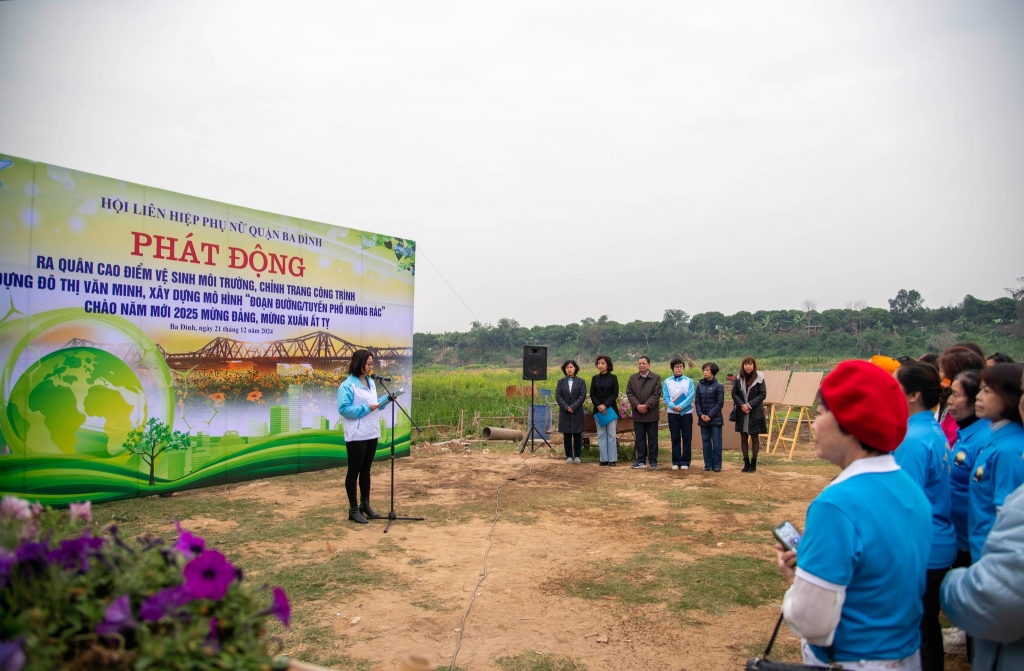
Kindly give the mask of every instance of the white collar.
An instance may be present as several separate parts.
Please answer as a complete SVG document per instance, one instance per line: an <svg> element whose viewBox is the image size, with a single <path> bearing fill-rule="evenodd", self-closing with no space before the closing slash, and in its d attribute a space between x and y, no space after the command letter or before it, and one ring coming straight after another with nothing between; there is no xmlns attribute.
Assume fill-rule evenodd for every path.
<svg viewBox="0 0 1024 671"><path fill-rule="evenodd" d="M1004 426L1010 423L1010 421L1006 419L1001 419L991 423L991 428L992 432L996 432Z"/></svg>
<svg viewBox="0 0 1024 671"><path fill-rule="evenodd" d="M882 473L900 470L900 468L891 454L888 454L879 456L862 458L855 461L847 467L827 486L831 486L858 475L869 473Z"/></svg>

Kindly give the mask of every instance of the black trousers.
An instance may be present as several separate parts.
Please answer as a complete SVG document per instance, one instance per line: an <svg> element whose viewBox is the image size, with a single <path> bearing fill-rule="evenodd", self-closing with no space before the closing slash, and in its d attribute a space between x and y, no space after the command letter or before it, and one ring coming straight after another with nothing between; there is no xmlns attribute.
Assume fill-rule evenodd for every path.
<svg viewBox="0 0 1024 671"><path fill-rule="evenodd" d="M348 458L348 468L345 481L346 490L351 508L355 508L359 505L356 497L357 481L359 491L362 499L369 499L371 478L370 473L378 443L378 438L365 440L351 441L346 443Z"/></svg>
<svg viewBox="0 0 1024 671"><path fill-rule="evenodd" d="M563 433L564 445L565 454L567 458L576 458L581 457L582 451L582 433Z"/></svg>
<svg viewBox="0 0 1024 671"><path fill-rule="evenodd" d="M693 413L680 414L668 413L668 422L671 440L672 461L673 465L684 466L689 466L691 462L692 432L693 426Z"/></svg>
<svg viewBox="0 0 1024 671"><path fill-rule="evenodd" d="M637 463L643 463L647 462L652 465L658 464L658 421L644 422L634 421L635 441L635 446L637 458Z"/></svg>
<svg viewBox="0 0 1024 671"><path fill-rule="evenodd" d="M944 671L944 652L942 630L939 622L940 602L940 590L942 582L949 569L931 569L927 570L926 589L923 601L924 613L920 627L922 636L921 653L921 671Z"/></svg>

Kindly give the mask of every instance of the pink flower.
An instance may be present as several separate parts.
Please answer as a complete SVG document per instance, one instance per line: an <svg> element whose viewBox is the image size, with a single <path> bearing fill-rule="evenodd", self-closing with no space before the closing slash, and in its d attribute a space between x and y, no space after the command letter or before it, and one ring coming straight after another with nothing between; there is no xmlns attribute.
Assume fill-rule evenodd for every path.
<svg viewBox="0 0 1024 671"><path fill-rule="evenodd" d="M208 549L188 563L183 572L186 579L186 585L194 598L218 600L224 596L228 587L235 578L233 566L220 552Z"/></svg>
<svg viewBox="0 0 1024 671"><path fill-rule="evenodd" d="M81 519L88 523L92 523L91 506L91 501L86 501L83 503L71 503L69 506L70 519L73 521Z"/></svg>
<svg viewBox="0 0 1024 671"><path fill-rule="evenodd" d="M29 502L14 496L5 495L0 503L0 518L7 520L27 520L32 516L30 508Z"/></svg>

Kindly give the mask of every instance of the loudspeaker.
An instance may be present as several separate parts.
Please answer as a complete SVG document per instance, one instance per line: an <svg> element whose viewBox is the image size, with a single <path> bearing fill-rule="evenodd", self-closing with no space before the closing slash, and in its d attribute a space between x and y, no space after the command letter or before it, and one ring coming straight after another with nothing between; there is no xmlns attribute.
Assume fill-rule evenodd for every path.
<svg viewBox="0 0 1024 671"><path fill-rule="evenodd" d="M547 376L547 347L541 346L534 346L526 345L523 350L523 380L546 380Z"/></svg>

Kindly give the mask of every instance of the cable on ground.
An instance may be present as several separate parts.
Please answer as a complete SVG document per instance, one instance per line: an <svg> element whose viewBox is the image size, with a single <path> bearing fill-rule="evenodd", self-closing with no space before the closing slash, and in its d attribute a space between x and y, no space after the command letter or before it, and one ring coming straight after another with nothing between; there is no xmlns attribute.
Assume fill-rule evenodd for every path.
<svg viewBox="0 0 1024 671"><path fill-rule="evenodd" d="M488 575L487 560L493 544L493 535L499 516L499 501L501 488L510 482L514 482L523 477L532 474L532 468L523 461L528 471L517 477L510 477L500 484L496 490L495 509L495 516L488 537L488 545L484 554L482 574L473 590L469 603L462 619L449 671L455 671L455 663L460 649L462 636L465 630L465 625L479 588Z"/></svg>

